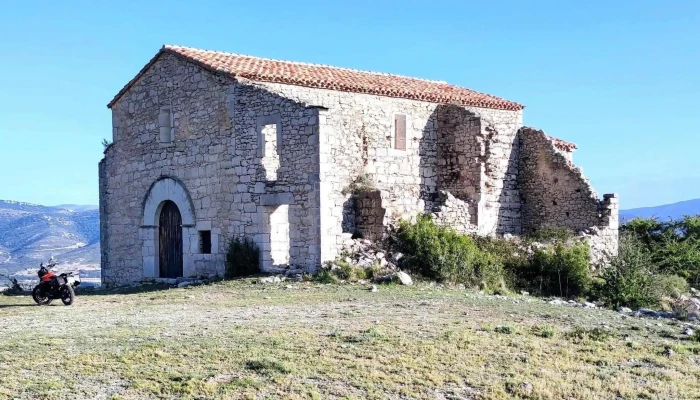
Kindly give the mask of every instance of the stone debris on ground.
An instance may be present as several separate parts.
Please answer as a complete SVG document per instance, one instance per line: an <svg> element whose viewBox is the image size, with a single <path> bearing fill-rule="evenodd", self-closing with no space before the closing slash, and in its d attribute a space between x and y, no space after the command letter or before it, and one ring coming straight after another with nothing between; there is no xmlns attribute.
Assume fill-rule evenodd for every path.
<svg viewBox="0 0 700 400"><path fill-rule="evenodd" d="M401 284L409 286L413 284L412 278L406 273L402 271L398 271L400 272L397 272L397 277Z"/></svg>
<svg viewBox="0 0 700 400"><path fill-rule="evenodd" d="M372 280L375 282L383 282L396 281L404 285L412 285L413 281L410 275L404 271L400 271L398 266L404 257L402 253L389 251L383 242L379 241L373 241L362 238L357 238L353 239L350 234L344 234L345 238L342 250L342 256L338 259L359 268L374 268L374 275ZM340 267L334 262L331 266L331 271Z"/></svg>
<svg viewBox="0 0 700 400"><path fill-rule="evenodd" d="M555 305L560 305L577 307L590 308L597 308L597 305L594 303L586 301L578 302L574 300L566 300L558 298L555 298L548 301L547 300L548 304Z"/></svg>
<svg viewBox="0 0 700 400"><path fill-rule="evenodd" d="M381 247L380 243L374 242L367 239L359 238L353 239L350 234L344 234L345 236L343 245L341 250L342 260L358 267L366 268L370 268L377 264L385 269L391 270L395 270L397 266L397 262L401 259L402 254L398 253L390 256L387 251Z"/></svg>
<svg viewBox="0 0 700 400"><path fill-rule="evenodd" d="M694 321L700 320L700 298L696 297L690 297L683 295L681 295L673 302L672 307L674 313L686 319ZM693 295L697 296L697 291L695 291Z"/></svg>
<svg viewBox="0 0 700 400"><path fill-rule="evenodd" d="M268 277L264 277L259 279L258 282L261 284L274 284L282 282L284 279L277 276L270 276Z"/></svg>

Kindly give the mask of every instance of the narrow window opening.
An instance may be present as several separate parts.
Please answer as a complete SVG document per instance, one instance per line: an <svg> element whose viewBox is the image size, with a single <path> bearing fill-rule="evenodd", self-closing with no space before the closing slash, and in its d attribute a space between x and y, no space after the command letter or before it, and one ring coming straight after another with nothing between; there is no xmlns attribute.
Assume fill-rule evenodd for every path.
<svg viewBox="0 0 700 400"><path fill-rule="evenodd" d="M279 135L278 128L278 124L274 123L272 124L263 125L261 134L263 141L263 158L262 163L265 170L265 178L269 181L273 181L277 180L278 170L280 166L278 135Z"/></svg>
<svg viewBox="0 0 700 400"><path fill-rule="evenodd" d="M211 231L206 230L208 231L199 231L199 249L201 254L211 254L212 243L211 242Z"/></svg>
<svg viewBox="0 0 700 400"><path fill-rule="evenodd" d="M394 128L394 148L400 150L406 150L406 115L400 114L395 115Z"/></svg>
<svg viewBox="0 0 700 400"><path fill-rule="evenodd" d="M159 118L159 127L160 133L159 138L161 143L171 143L174 139L173 118L172 109L169 107L164 107L160 109Z"/></svg>

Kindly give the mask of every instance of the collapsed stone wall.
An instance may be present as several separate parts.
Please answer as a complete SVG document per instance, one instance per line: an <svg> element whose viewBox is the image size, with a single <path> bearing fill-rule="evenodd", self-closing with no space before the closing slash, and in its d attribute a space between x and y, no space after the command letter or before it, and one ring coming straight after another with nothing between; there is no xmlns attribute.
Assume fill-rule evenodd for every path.
<svg viewBox="0 0 700 400"><path fill-rule="evenodd" d="M472 217L469 210L474 208L467 202L457 198L447 191L439 190L438 197L433 211L431 214L436 224L441 225L449 226L459 233L464 234L472 234L477 233L478 227L472 223Z"/></svg>
<svg viewBox="0 0 700 400"><path fill-rule="evenodd" d="M321 205L321 248L323 261L333 260L342 248L344 233L353 233L356 228L352 194L347 190L359 176L367 176L375 188L385 193L388 220L411 219L419 213L429 213L433 211L441 189L453 191L453 195L468 204L471 222L483 234L508 233L516 234L520 232L519 208L520 204L517 186L517 131L522 125L522 113L518 111L495 110L472 107L459 107L412 100L268 83L260 84L270 91L297 101L319 106L319 158ZM406 115L406 150L398 150L392 147L393 122L396 114Z"/></svg>
<svg viewBox="0 0 700 400"><path fill-rule="evenodd" d="M522 228L524 233L532 233L544 228L557 228L571 230L588 238L592 252L592 261L599 263L607 256L617 253L618 221L618 200L615 194L606 195L600 200L581 170L572 163L570 155L556 147L552 140L543 131L523 126L518 133L519 141L518 183L522 204L521 208Z"/></svg>
<svg viewBox="0 0 700 400"><path fill-rule="evenodd" d="M184 251L186 276L223 272L223 260L228 239L238 235L253 238L259 245L263 254L270 253L270 266L288 258L281 251L288 251L289 265L312 269L320 264L318 158L318 109L282 97L251 83L238 81L206 71L167 52L159 56L141 78L112 106L113 126L113 141L100 164L100 202L102 250L102 280L106 286L133 283L152 277L154 271L148 271L146 260L155 257L148 245L157 227L144 225L144 201L152 184L164 177L172 177L182 184L191 200L194 217L192 227L184 227L193 233ZM174 141L161 142L159 114L165 106L171 110ZM211 230L212 254L199 254L197 230ZM266 162L261 139L277 137L276 145L267 147L268 153L278 151L277 158ZM286 207L283 213L274 213L278 207ZM270 165L276 169L275 174L270 173Z"/></svg>

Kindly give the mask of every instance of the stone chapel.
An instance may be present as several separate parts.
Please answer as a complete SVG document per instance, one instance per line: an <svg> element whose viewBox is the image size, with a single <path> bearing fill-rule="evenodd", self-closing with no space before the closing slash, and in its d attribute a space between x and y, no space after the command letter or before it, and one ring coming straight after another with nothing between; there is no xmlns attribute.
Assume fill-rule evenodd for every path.
<svg viewBox="0 0 700 400"><path fill-rule="evenodd" d="M223 275L226 246L231 237L248 237L260 247L262 269L273 273L295 268L310 272L337 256L342 245L353 233L372 239L380 238L390 223L425 213L461 232L488 235L519 235L545 227L568 228L589 238L594 258L617 251L618 199L613 193L599 198L571 157L576 145L546 135L543 131L523 126L523 105L439 81L313 64L277 60L176 46L164 46L108 104L112 114L112 140L99 164L99 177L102 280L105 287L136 283L151 279ZM362 181L364 190L353 190Z"/></svg>

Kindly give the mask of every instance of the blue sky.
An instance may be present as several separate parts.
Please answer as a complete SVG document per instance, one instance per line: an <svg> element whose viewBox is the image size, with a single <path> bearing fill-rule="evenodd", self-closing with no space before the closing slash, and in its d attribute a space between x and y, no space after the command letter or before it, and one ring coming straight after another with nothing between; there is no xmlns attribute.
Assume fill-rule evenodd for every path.
<svg viewBox="0 0 700 400"><path fill-rule="evenodd" d="M524 123L579 145L574 158L599 193L619 192L623 208L653 205L700 197L700 101L700 2L696 1L495 1L280 1L123 1L115 2L66 0L13 2L3 5L0 22L0 198L54 205L62 203L97 204L97 164L102 155L101 139L111 137L110 114L106 106L119 89L166 43L444 80L525 104Z"/></svg>

